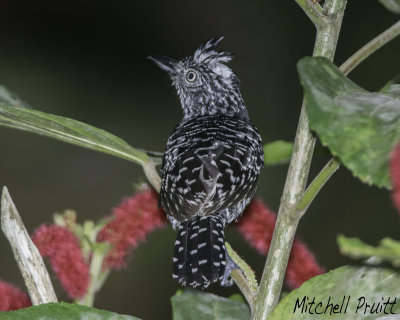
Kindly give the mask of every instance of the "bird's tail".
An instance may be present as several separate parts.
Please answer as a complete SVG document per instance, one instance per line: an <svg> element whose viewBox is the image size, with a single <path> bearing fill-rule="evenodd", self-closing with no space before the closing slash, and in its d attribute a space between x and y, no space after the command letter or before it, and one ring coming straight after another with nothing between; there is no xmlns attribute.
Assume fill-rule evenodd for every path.
<svg viewBox="0 0 400 320"><path fill-rule="evenodd" d="M226 263L226 252L224 242L224 233L223 224L220 219L214 216L196 216L188 220L183 221L180 226L178 232L177 239L175 243L173 261L173 278L177 280L181 285L206 288L209 284L222 280L224 274Z"/></svg>

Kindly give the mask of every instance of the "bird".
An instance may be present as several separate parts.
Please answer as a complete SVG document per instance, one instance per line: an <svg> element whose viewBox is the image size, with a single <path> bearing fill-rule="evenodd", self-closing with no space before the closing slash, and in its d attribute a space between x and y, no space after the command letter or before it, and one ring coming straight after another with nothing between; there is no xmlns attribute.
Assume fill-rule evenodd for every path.
<svg viewBox="0 0 400 320"><path fill-rule="evenodd" d="M177 92L183 112L183 118L174 129L167 142L161 165L161 189L159 195L159 205L163 208L177 235L174 247L172 277L183 286L206 288L213 283L219 282L223 286L231 286L230 272L237 267L228 254L225 245L224 229L230 223L238 219L255 193L259 175L264 163L264 155L262 141L257 129L250 120L248 112L241 94L239 80L235 73L225 64L235 56L231 53L217 50L217 46L224 37L210 39L195 50L194 54L179 60L159 55L148 56L160 68L168 73Z"/></svg>

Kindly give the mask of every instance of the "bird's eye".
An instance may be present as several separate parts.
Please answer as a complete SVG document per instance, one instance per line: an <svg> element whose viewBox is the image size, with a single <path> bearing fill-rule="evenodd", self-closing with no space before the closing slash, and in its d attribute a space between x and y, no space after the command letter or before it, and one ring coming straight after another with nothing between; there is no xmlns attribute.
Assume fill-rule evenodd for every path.
<svg viewBox="0 0 400 320"><path fill-rule="evenodd" d="M189 70L186 74L186 80L189 82L194 82L196 80L197 76L196 72L192 70Z"/></svg>

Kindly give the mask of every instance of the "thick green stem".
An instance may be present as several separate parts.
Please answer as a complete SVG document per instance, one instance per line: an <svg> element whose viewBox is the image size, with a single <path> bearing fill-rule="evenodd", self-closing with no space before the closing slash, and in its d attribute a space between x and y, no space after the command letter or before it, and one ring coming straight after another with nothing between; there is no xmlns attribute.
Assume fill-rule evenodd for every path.
<svg viewBox="0 0 400 320"><path fill-rule="evenodd" d="M315 142L315 139L309 128L308 122L308 118L303 101L303 104L295 140L294 147L279 210L274 233L259 289L253 316L253 320L265 320L278 302L280 295L286 267L299 220L301 216L296 209L297 204L301 198L305 188ZM324 8L326 16L322 24L317 24L317 34L314 49L314 56L323 56L332 60L334 55L345 8L346 0L326 0ZM308 7L303 5L301 1L297 1L302 7L304 11L310 12Z"/></svg>
<svg viewBox="0 0 400 320"><path fill-rule="evenodd" d="M325 14L323 13L323 9L319 4L318 2L311 0L295 0L299 6L303 9L306 14L317 28L324 23L327 18Z"/></svg>

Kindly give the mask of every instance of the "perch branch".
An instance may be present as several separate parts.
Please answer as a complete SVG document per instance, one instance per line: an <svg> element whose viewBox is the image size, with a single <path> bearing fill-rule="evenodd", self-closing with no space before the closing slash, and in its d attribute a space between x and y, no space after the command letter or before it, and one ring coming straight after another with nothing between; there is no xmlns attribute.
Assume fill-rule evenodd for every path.
<svg viewBox="0 0 400 320"><path fill-rule="evenodd" d="M48 273L42 258L37 248L32 241L14 204L6 187L4 187L1 202L1 226L4 233L11 245L13 253L23 277L33 305L36 305L53 302L58 302Z"/></svg>
<svg viewBox="0 0 400 320"><path fill-rule="evenodd" d="M229 255L239 268L240 269L235 269L231 271L230 275L246 299L249 305L252 312L254 311L254 303L257 292L258 284L254 272L250 267L232 248L228 242L224 242Z"/></svg>
<svg viewBox="0 0 400 320"><path fill-rule="evenodd" d="M161 188L161 179L156 169L156 164L151 160L148 161L142 164L143 169L147 178L156 191L159 193Z"/></svg>

